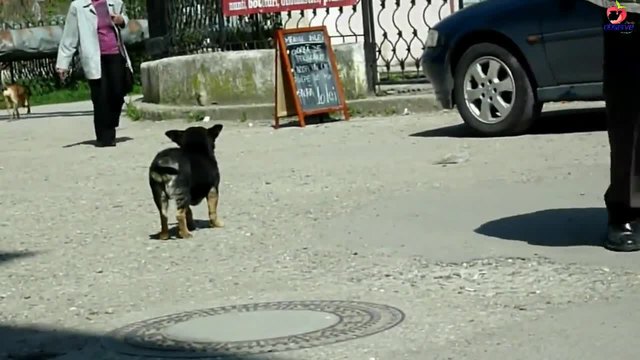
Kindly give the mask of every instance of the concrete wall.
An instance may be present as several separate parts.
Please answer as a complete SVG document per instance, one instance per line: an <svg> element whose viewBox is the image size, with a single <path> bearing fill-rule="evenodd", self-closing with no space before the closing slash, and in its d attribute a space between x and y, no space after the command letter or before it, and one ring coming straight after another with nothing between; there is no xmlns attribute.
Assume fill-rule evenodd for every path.
<svg viewBox="0 0 640 360"><path fill-rule="evenodd" d="M251 51L220 52L174 57L141 63L141 78L145 102L174 105L196 105L207 106L215 102L220 105L273 103L274 99L275 69L275 50L249 50ZM344 44L334 46L338 68L347 99L365 98L367 94L366 69L363 44Z"/></svg>

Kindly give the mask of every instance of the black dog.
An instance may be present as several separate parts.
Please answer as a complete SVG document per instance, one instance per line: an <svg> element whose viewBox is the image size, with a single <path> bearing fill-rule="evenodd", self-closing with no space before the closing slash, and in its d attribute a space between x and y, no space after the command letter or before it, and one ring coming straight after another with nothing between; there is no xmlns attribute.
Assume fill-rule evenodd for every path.
<svg viewBox="0 0 640 360"><path fill-rule="evenodd" d="M224 126L219 123L208 129L201 127L190 127L185 130L169 130L164 134L179 146L179 148L169 148L158 153L153 160L149 169L149 181L155 203L160 214L161 224L161 230L158 235L159 239L165 240L169 238L168 227L168 211L169 199L174 199L177 207L178 235L182 238L192 237L189 231L195 229L192 213L190 206L198 205L203 199L207 198L210 227L224 227L223 222L218 218L217 211L219 192L220 174L214 152L215 148L215 141Z"/></svg>

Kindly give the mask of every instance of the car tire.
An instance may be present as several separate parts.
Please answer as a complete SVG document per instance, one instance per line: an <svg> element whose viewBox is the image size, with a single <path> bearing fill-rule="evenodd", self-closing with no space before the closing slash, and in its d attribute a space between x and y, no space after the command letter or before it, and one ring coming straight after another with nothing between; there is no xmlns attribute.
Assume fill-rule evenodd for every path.
<svg viewBox="0 0 640 360"><path fill-rule="evenodd" d="M487 136L503 136L518 135L527 131L539 115L542 105L536 101L534 91L527 73L517 59L507 50L497 45L490 43L480 43L470 47L461 57L456 67L454 75L454 100L458 110L464 122L480 135ZM471 67L477 64L498 64L501 76L512 78L509 82L515 91L502 93L501 99L509 98L510 109L507 115L496 121L489 121L481 119L483 114L479 113L479 105L482 100L475 101L475 105L469 105L467 99L467 84L473 76L469 72ZM495 80L492 84L484 86L497 86ZM494 96L495 101L501 101L493 94L488 94ZM496 91L494 87L486 91ZM507 103L502 100L500 104Z"/></svg>

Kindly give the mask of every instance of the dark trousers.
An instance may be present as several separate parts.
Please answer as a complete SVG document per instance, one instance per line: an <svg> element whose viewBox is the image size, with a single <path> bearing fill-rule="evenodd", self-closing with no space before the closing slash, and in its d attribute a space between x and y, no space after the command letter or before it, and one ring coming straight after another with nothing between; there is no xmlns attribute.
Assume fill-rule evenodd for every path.
<svg viewBox="0 0 640 360"><path fill-rule="evenodd" d="M610 224L619 224L632 221L640 218L640 144L638 140L640 121L640 94L637 89L640 82L640 28L629 34L604 31L604 69L603 88L606 104L608 137L610 145L610 184L604 196ZM639 16L635 14L629 14L628 21L638 24Z"/></svg>
<svg viewBox="0 0 640 360"><path fill-rule="evenodd" d="M96 140L103 143L110 143L115 142L116 134L116 129L119 125L120 117L124 101L124 95L123 86L125 59L119 54L113 55L101 55L101 66L102 78L94 80L89 80L90 87L94 113L94 125Z"/></svg>

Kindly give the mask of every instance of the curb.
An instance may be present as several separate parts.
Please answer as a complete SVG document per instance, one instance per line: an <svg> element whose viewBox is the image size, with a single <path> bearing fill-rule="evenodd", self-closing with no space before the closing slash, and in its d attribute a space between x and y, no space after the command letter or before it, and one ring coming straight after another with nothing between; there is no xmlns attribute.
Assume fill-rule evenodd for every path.
<svg viewBox="0 0 640 360"><path fill-rule="evenodd" d="M185 106L145 103L140 98L128 104L127 114L140 120L151 120L156 121L180 119L186 119L190 121L197 121L208 115L214 121L233 121L237 122L273 120L274 104L228 105L200 106ZM408 94L406 95L397 95L373 97L347 101L351 116L355 118L360 117L390 116L404 114L406 110L411 113L426 113L438 111L442 109L433 94Z"/></svg>

